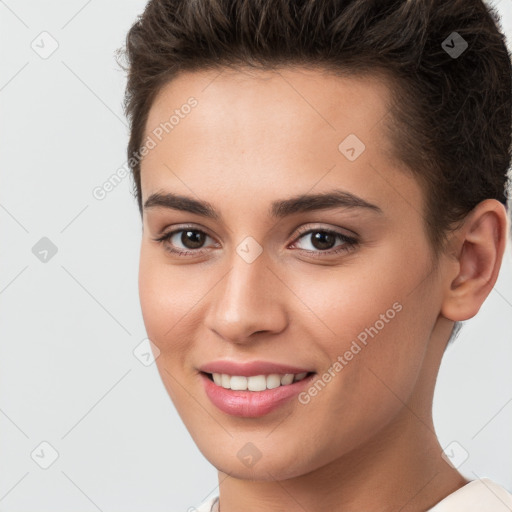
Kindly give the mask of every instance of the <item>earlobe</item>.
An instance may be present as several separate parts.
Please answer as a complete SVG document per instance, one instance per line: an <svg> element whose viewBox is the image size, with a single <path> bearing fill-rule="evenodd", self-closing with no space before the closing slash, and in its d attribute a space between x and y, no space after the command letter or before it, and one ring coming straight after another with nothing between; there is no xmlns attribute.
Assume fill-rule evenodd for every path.
<svg viewBox="0 0 512 512"><path fill-rule="evenodd" d="M453 236L458 248L453 273L447 277L445 297L442 305L441 314L452 321L463 321L475 316L492 289L497 279L506 245L507 224L508 220L504 205L495 199L488 199L479 203L467 217L464 223Z"/></svg>

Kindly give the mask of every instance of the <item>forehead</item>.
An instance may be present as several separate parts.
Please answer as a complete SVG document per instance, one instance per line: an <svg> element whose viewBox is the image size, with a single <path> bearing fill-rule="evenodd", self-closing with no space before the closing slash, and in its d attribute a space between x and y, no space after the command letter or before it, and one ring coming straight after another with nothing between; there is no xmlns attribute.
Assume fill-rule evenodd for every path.
<svg viewBox="0 0 512 512"><path fill-rule="evenodd" d="M382 75L338 76L325 70L308 68L280 68L275 71L225 69L184 72L163 87L155 99L148 115L145 136L154 139L156 145L141 161L141 177L143 199L158 189L178 189L189 194L191 188L196 195L210 194L221 187L229 192L244 195L250 202L261 189L273 191L281 198L284 188L292 195L306 192L318 183L317 190L340 186L371 200L382 194L383 175L395 174L394 192L389 190L388 195L397 195L396 187L406 187L403 193L411 195L414 185L393 156L391 143L386 135L385 122L389 114L390 88ZM189 108L190 98L194 99L196 106ZM354 150L351 155L346 152L351 146Z"/></svg>
<svg viewBox="0 0 512 512"><path fill-rule="evenodd" d="M161 123L168 119L174 110L179 110L190 97L196 97L200 107L194 110L194 117L187 124L195 123L195 128L202 128L211 135L213 125L217 132L220 122L223 130L234 130L243 122L244 133L264 123L283 125L293 122L294 134L300 131L311 132L312 128L329 128L333 131L340 131L339 136L346 128L361 134L376 125L389 112L390 88L383 74L348 75L340 76L321 68L286 67L273 70L257 70L248 68L189 71L183 72L161 88L152 104L146 125L146 136ZM309 124L297 122L301 118ZM376 131L372 136L379 135Z"/></svg>

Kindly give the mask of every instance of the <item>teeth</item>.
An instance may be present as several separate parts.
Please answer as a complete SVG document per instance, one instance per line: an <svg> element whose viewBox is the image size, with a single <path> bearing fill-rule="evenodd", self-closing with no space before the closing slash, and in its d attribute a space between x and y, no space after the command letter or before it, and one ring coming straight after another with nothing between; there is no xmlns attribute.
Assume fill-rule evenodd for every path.
<svg viewBox="0 0 512 512"><path fill-rule="evenodd" d="M271 374L266 377L266 385L267 389L273 389L280 386L281 384L281 377L277 374Z"/></svg>
<svg viewBox="0 0 512 512"><path fill-rule="evenodd" d="M292 383L294 378L294 375L292 374L286 374L282 377L281 378L281 385L287 385Z"/></svg>
<svg viewBox="0 0 512 512"><path fill-rule="evenodd" d="M225 374L213 373L212 376L215 384L226 389L238 390L263 391L266 389L272 389L299 381L305 378L308 372L298 374L280 374L260 375L247 377L243 376L233 376Z"/></svg>
<svg viewBox="0 0 512 512"><path fill-rule="evenodd" d="M302 373L295 375L294 380L295 382L301 380L306 377L307 373L308 372L303 372L305 373Z"/></svg>
<svg viewBox="0 0 512 512"><path fill-rule="evenodd" d="M266 381L266 377L264 375L260 375L258 376L252 376L247 378L247 389L251 391L262 391L266 389L267 385Z"/></svg>
<svg viewBox="0 0 512 512"><path fill-rule="evenodd" d="M248 382L248 378L244 376L232 376L230 379L230 386L232 390L247 390Z"/></svg>
<svg viewBox="0 0 512 512"><path fill-rule="evenodd" d="M227 389L230 389L230 379L229 375L223 374L221 374L221 386Z"/></svg>

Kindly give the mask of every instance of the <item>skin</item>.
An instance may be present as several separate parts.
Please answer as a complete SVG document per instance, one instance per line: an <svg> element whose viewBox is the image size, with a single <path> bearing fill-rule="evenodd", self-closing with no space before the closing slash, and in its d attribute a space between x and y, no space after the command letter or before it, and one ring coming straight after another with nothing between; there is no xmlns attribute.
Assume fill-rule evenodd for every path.
<svg viewBox="0 0 512 512"><path fill-rule="evenodd" d="M339 77L308 68L281 68L275 71L199 71L183 73L162 88L151 108L146 127L146 136L193 95L199 104L143 158L141 177L143 204L155 192L172 192L209 202L222 218L216 219L160 206L144 208L139 280L141 307L148 336L160 351L156 363L163 382L184 423L201 452L219 471L221 512L298 511L424 511L468 482L443 459L432 421L432 400L438 368L454 322L474 317L496 281L505 246L507 223L505 208L494 199L481 202L452 237L446 253L433 265L434 255L427 238L423 216L424 194L417 180L395 159L383 125L388 113L389 89L378 77ZM199 379L198 366L219 359L275 361L307 368L322 376L362 333L398 302L403 307L307 405L294 399L261 418L240 418L223 413L210 402ZM268 215L271 202L304 193L326 192L341 188L381 208L382 214L363 208L335 208L298 213L279 220ZM344 245L337 236L327 247L315 243L312 234L297 233L299 227L335 230L348 236L356 234L357 244L337 254L325 254ZM192 245L178 233L167 243L154 240L186 223L207 235L200 244ZM367 147L355 161L349 161L337 147L350 134L355 134ZM263 252L250 264L235 249L247 236L255 238ZM242 463L236 453L250 441L262 456L251 468ZM173 244L176 250L196 250L194 255L176 256L165 249Z"/></svg>

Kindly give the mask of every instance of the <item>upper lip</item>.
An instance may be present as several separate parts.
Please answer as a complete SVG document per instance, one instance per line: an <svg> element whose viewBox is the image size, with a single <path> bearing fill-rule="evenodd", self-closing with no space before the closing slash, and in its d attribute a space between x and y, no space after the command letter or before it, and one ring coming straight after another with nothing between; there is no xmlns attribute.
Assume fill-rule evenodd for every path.
<svg viewBox="0 0 512 512"><path fill-rule="evenodd" d="M230 360L218 360L202 365L199 370L206 373L216 373L240 376L250 376L274 374L292 374L309 373L311 370L293 366L272 362L261 361L237 362Z"/></svg>

